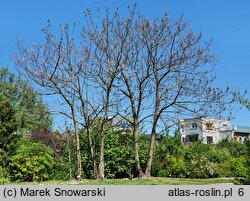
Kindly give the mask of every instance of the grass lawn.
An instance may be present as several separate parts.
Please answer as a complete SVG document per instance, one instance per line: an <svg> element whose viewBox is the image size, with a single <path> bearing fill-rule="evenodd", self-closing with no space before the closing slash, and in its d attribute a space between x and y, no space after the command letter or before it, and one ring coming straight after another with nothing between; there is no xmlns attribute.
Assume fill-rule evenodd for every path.
<svg viewBox="0 0 250 201"><path fill-rule="evenodd" d="M133 180L125 179L107 179L103 181L97 180L89 180L85 179L81 181L56 181L36 182L30 182L12 183L10 184L19 185L37 185L41 184L48 185L199 185L220 184L233 184L234 180L233 178L225 178L205 179L194 179L174 178L154 177L146 179L131 179Z"/></svg>

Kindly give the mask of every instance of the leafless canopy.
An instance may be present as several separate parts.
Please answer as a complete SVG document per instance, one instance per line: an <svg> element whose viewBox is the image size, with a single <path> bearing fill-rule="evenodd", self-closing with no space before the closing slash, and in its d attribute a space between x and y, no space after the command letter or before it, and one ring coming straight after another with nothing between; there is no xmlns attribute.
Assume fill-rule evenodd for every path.
<svg viewBox="0 0 250 201"><path fill-rule="evenodd" d="M196 34L184 20L182 16L177 20L171 19L166 13L159 19L149 19L136 12L134 7L128 9L128 17L121 17L117 9L112 16L107 8L105 16L95 19L88 9L85 13L85 20L80 32L75 29L76 25L70 29L68 25L61 25L59 36L52 32L50 22L44 31L45 37L45 43L31 46L19 45L19 52L15 59L16 65L35 83L39 85L45 94L58 94L61 98L62 102L70 108L69 113L59 107L60 113L70 118L74 123L78 154L78 175L81 176L80 145L78 134L78 125L82 125L87 131L96 178L104 178L104 130L109 116L118 114L128 121L133 128L135 159L136 167L140 176L150 176L156 133L160 132L162 127L171 126L181 117L188 116L202 116L221 115L240 94L230 90L214 87L215 75L213 70L217 61L215 57L210 51L211 41L204 41L201 33ZM138 135L142 126L146 127L151 136L147 165L144 171L141 165L139 155L139 148ZM101 138L99 166L97 167L91 131L95 119L101 120L100 127L100 134Z"/></svg>

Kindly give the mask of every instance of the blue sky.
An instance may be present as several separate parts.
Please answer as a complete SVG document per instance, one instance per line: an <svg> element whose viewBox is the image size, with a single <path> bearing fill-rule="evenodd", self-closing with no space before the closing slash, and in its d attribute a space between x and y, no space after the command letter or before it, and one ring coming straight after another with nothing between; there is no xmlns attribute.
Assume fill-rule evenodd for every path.
<svg viewBox="0 0 250 201"><path fill-rule="evenodd" d="M177 18L183 13L185 19L190 25L195 32L202 32L205 39L209 40L213 39L212 49L214 54L219 58L219 62L216 68L217 78L216 85L223 86L229 85L232 89L250 90L250 1L246 0L231 1L223 0L136 0L132 1L106 0L16 0L1 0L0 3L0 66L4 67L8 67L13 70L12 56L17 49L17 40L21 39L26 42L31 43L41 40L42 36L42 28L46 26L47 19L50 19L55 28L60 24L66 22L70 24L79 21L83 20L83 11L87 8L94 10L108 6L111 10L118 7L125 16L127 5L132 5L137 2L137 9L145 16L149 18L156 18L162 16L164 12L168 13L170 17ZM245 109L234 112L233 124L237 125L250 126L250 112ZM250 92L246 95L250 100Z"/></svg>

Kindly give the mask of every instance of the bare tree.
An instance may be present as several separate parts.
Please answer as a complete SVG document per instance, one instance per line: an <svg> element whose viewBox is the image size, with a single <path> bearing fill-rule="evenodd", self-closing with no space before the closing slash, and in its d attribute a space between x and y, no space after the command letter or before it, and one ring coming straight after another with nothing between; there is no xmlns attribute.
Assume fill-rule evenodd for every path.
<svg viewBox="0 0 250 201"><path fill-rule="evenodd" d="M116 87L121 91L123 98L119 98L122 100L120 105L118 109L118 113L131 124L133 129L132 132L134 140L135 163L138 174L139 177L143 177L144 174L141 165L139 154L140 150L139 143L139 134L140 128L148 113L145 118L144 112L151 107L147 104L151 96L151 87L149 81L150 76L150 72L146 68L145 53L145 49L139 42L138 33L135 29L136 27L133 21L133 26L130 32L128 42L124 46L124 59L121 63L121 69L119 78Z"/></svg>
<svg viewBox="0 0 250 201"><path fill-rule="evenodd" d="M176 120L171 113L173 110L175 117L179 117L175 114L198 116L202 116L219 115L226 110L227 106L234 101L237 94L230 91L228 89L224 90L212 87L215 79L213 75L213 66L216 62L216 59L210 51L210 47L211 41L207 43L202 40L201 34L195 34L190 28L187 23L183 21L182 17L177 21L170 20L168 16L164 15L160 20L156 20L150 21L146 19L142 19L138 29L141 34L142 45L145 45L147 51L148 71L152 71L150 78L154 91L152 99L153 111L150 144L147 163L145 172L146 176L151 176L151 170L156 134L159 127L159 120L163 119L166 121Z"/></svg>
<svg viewBox="0 0 250 201"><path fill-rule="evenodd" d="M152 128L151 131L150 145L147 164L145 172L146 176L150 176L156 134L159 120L164 111L174 106L176 113L180 112L176 106L184 96L184 100L194 97L194 93L198 95L197 90L206 87L205 83L210 81L203 76L208 72L200 70L200 66L213 62L213 56L209 54L209 44L202 47L201 44L201 35L196 36L192 31L188 30L187 24L182 21L182 20L172 23L166 14L161 20L157 20L151 21L143 19L140 27L142 43L146 46L147 51L148 71L152 71L152 76L150 76L154 91L152 100L153 110ZM196 96L197 100L193 100L196 104L201 101L200 96ZM192 111L191 107L188 111Z"/></svg>
<svg viewBox="0 0 250 201"><path fill-rule="evenodd" d="M111 18L107 10L106 11L107 16L102 19L101 29L95 24L90 14L87 14L88 20L88 27L87 31L93 43L93 58L94 64L91 70L94 81L100 89L102 96L102 100L104 110L102 120L100 125L101 129L100 161L99 166L99 177L103 177L104 173L104 127L107 122L110 111L110 107L114 107L114 102L110 99L115 98L112 89L115 88L121 92L118 96L118 102L124 98L129 100L129 104L119 105L116 113L123 117L125 119L132 125L133 129L135 156L136 167L140 178L144 175L141 167L139 155L139 127L146 117L141 118L142 111L147 109L146 102L150 94L150 87L148 83L150 82L150 76L152 72L148 71L145 56L147 53L147 49L141 44L141 40L136 29L138 25L139 21L134 21L135 11L135 6L133 9L129 10L129 16L125 18L120 17L118 9Z"/></svg>
<svg viewBox="0 0 250 201"><path fill-rule="evenodd" d="M98 174L97 178L102 179L105 177L104 170L105 163L104 156L104 151L105 129L107 123L109 119L108 118L111 113L110 108L114 108L115 103L114 96L114 92L113 88L120 70L121 61L123 57L124 45L127 41L128 34L130 31L130 20L122 21L120 19L119 13L117 10L113 16L110 15L108 8L106 8L106 16L103 18L101 18L101 27L98 27L97 23L95 23L89 11L85 12L86 21L88 26L86 26L86 32L89 38L92 43L92 48L90 51L92 55L91 62L92 67L89 73L96 90L100 93L100 98L103 110L101 119L99 117L100 123L100 156L98 170Z"/></svg>
<svg viewBox="0 0 250 201"><path fill-rule="evenodd" d="M43 94L50 95L59 95L64 104L68 106L70 110L70 114L64 111L60 112L66 116L69 116L73 122L75 134L76 141L77 159L77 178L81 179L82 174L81 159L80 144L78 127L76 105L76 95L74 87L72 80L74 80L74 66L78 64L78 58L77 60L74 53L75 47L74 42L73 31L70 36L68 30L68 25L61 25L61 36L57 38L54 34L52 34L50 23L49 23L46 29L43 30L45 35L45 41L44 45L36 44L30 47L19 43L19 53L15 57L15 63L18 68L22 69L29 78L35 83L42 88Z"/></svg>
<svg viewBox="0 0 250 201"><path fill-rule="evenodd" d="M44 31L46 41L44 45L35 45L31 47L20 46L20 52L16 59L16 63L32 80L51 94L59 94L70 110L70 114L59 111L73 120L76 137L78 166L78 177L81 178L81 158L78 125L84 126L88 137L95 176L100 179L105 177L105 164L104 153L105 131L109 115L114 114L119 114L131 124L134 141L135 163L139 177L150 177L156 136L161 130L162 125L167 126L174 125L179 117L188 116L213 116L222 114L237 98L239 94L228 89L223 90L214 86L215 75L213 70L217 60L210 51L211 42L204 42L201 34L195 34L181 16L179 20L172 20L165 14L162 18L150 20L135 12L135 6L129 12L128 17L120 17L118 9L112 16L106 9L106 17L100 18L100 23L95 22L89 10L85 14L86 20L79 38L75 39L74 30L70 33L67 25L62 26L61 35L58 39L51 31L49 26ZM150 134L150 140L146 167L141 167L139 139L140 130L145 124ZM100 133L99 165L97 164L96 151L90 129L99 121ZM79 42L78 46L75 41Z"/></svg>
<svg viewBox="0 0 250 201"><path fill-rule="evenodd" d="M132 122L135 148L136 166L140 177L150 177L153 157L156 134L160 132L161 121L166 125L171 125L177 122L178 117L186 115L198 116L221 115L239 94L228 89L223 90L212 86L215 79L213 71L216 59L210 51L211 40L207 43L202 40L201 34L195 34L188 25L181 17L179 21L171 20L166 14L160 19L150 20L138 15L132 23L132 28L129 34L129 42L125 46L123 65L121 69L121 74L120 79L125 87L120 86L119 89L129 101L124 102L133 118ZM150 121L151 129L151 133L147 164L145 168L145 173L141 168L139 156L138 131L140 125L145 120Z"/></svg>

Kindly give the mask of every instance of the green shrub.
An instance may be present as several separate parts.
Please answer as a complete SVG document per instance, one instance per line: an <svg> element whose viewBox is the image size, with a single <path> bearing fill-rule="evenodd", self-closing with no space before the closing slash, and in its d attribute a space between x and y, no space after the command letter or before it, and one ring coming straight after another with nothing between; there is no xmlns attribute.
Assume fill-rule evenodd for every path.
<svg viewBox="0 0 250 201"><path fill-rule="evenodd" d="M245 144L247 152L247 162L246 167L247 165L247 176L240 181L240 184L249 185L250 185L250 140L247 140Z"/></svg>
<svg viewBox="0 0 250 201"><path fill-rule="evenodd" d="M221 165L221 169L223 170L224 174L224 176L229 177L247 177L248 175L247 159L244 157L240 157L238 158L232 158L226 161Z"/></svg>
<svg viewBox="0 0 250 201"><path fill-rule="evenodd" d="M48 178L49 176L48 180L53 180L57 181L58 180L62 181L66 181L70 179L69 172L69 164L66 163L60 159L54 158L55 162L54 160L53 169L52 167L48 173Z"/></svg>
<svg viewBox="0 0 250 201"><path fill-rule="evenodd" d="M222 148L220 149L214 146L213 147L207 154L206 152L206 156L210 159L209 160L216 163L222 163L228 160L232 157L228 149L224 148Z"/></svg>
<svg viewBox="0 0 250 201"><path fill-rule="evenodd" d="M105 174L107 178L131 178L135 176L134 167L134 157L132 136L129 134L124 134L113 132L115 133L109 132L111 133L107 134L105 147L106 145L105 157L106 161L105 166Z"/></svg>
<svg viewBox="0 0 250 201"><path fill-rule="evenodd" d="M49 178L50 173L51 173L55 163L55 159L52 155L52 153L44 144L31 142L27 141L23 141L18 147L16 153L17 154L10 158L10 164L11 174L12 180L23 181L41 181L48 180Z"/></svg>
<svg viewBox="0 0 250 201"><path fill-rule="evenodd" d="M212 162L205 156L194 156L191 160L189 164L189 170L188 174L190 178L204 179L207 178L214 178L219 176L219 167L217 163Z"/></svg>
<svg viewBox="0 0 250 201"><path fill-rule="evenodd" d="M108 149L105 154L106 156L109 160L106 161L105 168L105 173L107 178L125 178L132 177L131 167L134 166L131 164L134 164L134 161L132 157L131 150L124 147L116 147Z"/></svg>
<svg viewBox="0 0 250 201"><path fill-rule="evenodd" d="M0 185L3 184L5 184L9 182L10 181L10 177L8 171L4 168L0 166Z"/></svg>
<svg viewBox="0 0 250 201"><path fill-rule="evenodd" d="M183 158L179 157L175 157L170 155L166 155L165 159L164 163L165 162L164 166L167 168L163 169L162 169L158 172L158 176L163 177L169 177L182 178L186 177L188 168Z"/></svg>
<svg viewBox="0 0 250 201"><path fill-rule="evenodd" d="M218 149L226 148L230 153L232 157L237 158L244 155L247 155L247 148L245 144L236 143L228 140L223 140L218 144L216 145Z"/></svg>
<svg viewBox="0 0 250 201"><path fill-rule="evenodd" d="M168 177L169 175L169 171L165 169L163 169L159 171L157 176L160 177Z"/></svg>

